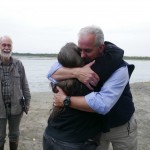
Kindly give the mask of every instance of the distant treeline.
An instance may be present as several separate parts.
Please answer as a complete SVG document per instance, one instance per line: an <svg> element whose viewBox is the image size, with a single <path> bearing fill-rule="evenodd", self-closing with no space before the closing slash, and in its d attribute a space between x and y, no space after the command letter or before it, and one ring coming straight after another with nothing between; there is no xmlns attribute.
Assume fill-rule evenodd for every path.
<svg viewBox="0 0 150 150"><path fill-rule="evenodd" d="M150 60L150 57L143 57L131 56L124 56L124 59L127 60Z"/></svg>
<svg viewBox="0 0 150 150"><path fill-rule="evenodd" d="M40 57L57 57L57 54L40 54L26 53L13 53L14 56L27 56ZM124 59L129 60L150 60L150 57L144 57L130 56L124 56Z"/></svg>
<svg viewBox="0 0 150 150"><path fill-rule="evenodd" d="M42 57L57 57L57 54L45 54L41 53L43 54L39 54L27 53L13 53L14 56L31 56L35 57L33 56L37 57L35 56Z"/></svg>

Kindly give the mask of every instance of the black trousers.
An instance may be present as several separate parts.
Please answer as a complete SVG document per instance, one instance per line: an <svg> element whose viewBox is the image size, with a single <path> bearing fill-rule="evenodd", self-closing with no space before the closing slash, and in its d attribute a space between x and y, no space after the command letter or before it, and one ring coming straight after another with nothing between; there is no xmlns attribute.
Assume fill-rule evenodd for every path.
<svg viewBox="0 0 150 150"><path fill-rule="evenodd" d="M48 136L44 135L43 138L43 150L96 150L97 146L97 144L93 141L87 141L83 143L71 143L60 141Z"/></svg>

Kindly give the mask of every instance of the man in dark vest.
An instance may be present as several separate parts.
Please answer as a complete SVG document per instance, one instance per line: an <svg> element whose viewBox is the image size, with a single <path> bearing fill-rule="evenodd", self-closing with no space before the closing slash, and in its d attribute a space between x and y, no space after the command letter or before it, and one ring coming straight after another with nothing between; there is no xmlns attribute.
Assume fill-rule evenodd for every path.
<svg viewBox="0 0 150 150"><path fill-rule="evenodd" d="M133 70L132 66L128 67L128 65L124 61L120 66L120 68L116 70L108 80L101 85L98 84L100 79L97 74L92 71L91 67L94 62L93 60L99 56L102 57L107 49L114 46L113 44L108 42L104 42L104 36L102 30L99 28L94 26L90 26L81 29L79 33L78 47L80 48L81 56L83 58L88 62L92 62L87 65L81 68L75 68L71 69L62 67L59 65L55 66L48 75L48 78L51 79L52 78L59 81L60 80L70 78L76 78L83 83L90 89L93 89L93 86L96 86L99 90L99 92L92 92L85 96L77 96L79 97L72 96L68 98L63 91L59 88L57 88L59 92L54 95L54 106L64 106L67 102L68 107L84 111L92 112L96 112L103 115L102 130L103 131L101 135L100 144L98 150L108 150L110 142L112 143L113 149L118 150L126 149L127 150L137 150L137 128L136 121L134 117L134 112L135 110L130 89L129 82L129 78ZM108 67L105 69L109 69Z"/></svg>

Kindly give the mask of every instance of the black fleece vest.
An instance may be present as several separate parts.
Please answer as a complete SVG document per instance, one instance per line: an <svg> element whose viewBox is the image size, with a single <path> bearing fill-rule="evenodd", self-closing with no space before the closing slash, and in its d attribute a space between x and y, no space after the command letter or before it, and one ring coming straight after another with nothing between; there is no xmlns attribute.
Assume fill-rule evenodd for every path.
<svg viewBox="0 0 150 150"><path fill-rule="evenodd" d="M120 126L128 122L132 116L135 110L134 104L133 101L129 83L128 82L122 94L117 102L114 106L110 111L109 113L103 116L103 123L101 125L103 133L104 132L109 132L110 130L110 128L112 128ZM124 63L123 61L122 66L125 65L127 65L129 74L129 78L130 77L134 69L134 65L130 65L125 62Z"/></svg>

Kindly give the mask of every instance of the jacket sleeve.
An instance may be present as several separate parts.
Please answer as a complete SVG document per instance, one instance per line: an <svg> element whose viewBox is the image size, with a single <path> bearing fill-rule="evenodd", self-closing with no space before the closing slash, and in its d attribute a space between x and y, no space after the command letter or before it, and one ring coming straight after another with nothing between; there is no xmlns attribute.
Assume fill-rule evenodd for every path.
<svg viewBox="0 0 150 150"><path fill-rule="evenodd" d="M21 75L21 84L23 96L26 100L28 107L30 104L31 95L30 91L27 79L24 67L22 63L20 61Z"/></svg>

